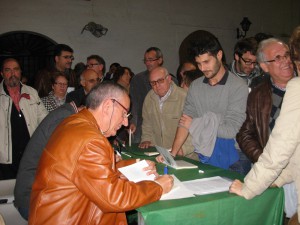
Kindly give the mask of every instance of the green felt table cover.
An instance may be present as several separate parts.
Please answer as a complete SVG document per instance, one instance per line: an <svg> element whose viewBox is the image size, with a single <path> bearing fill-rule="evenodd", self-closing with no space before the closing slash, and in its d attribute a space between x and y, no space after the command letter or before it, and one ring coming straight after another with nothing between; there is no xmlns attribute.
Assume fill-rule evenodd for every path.
<svg viewBox="0 0 300 225"><path fill-rule="evenodd" d="M141 213L144 219L145 225L177 225L181 224L185 225L190 224L221 225L281 225L283 220L284 194L282 188L270 188L262 194L250 200L247 200L234 194L226 192L211 194L182 199L158 201L139 208L136 210ZM237 173L197 162L186 158L176 157L176 159L184 159L187 161L198 164L199 169L204 170L203 174L199 173L197 169L186 169L176 170L169 167L169 174L174 174L178 179L182 181L198 179L207 177L218 176L226 177L232 179L238 179L243 180L243 176ZM127 146L126 153L130 154L133 158L137 158L155 160L155 156L148 156L144 155L144 151L155 151L155 148L150 148L146 150L140 149L135 144L130 147ZM157 170L159 174L163 174L163 164L157 163Z"/></svg>

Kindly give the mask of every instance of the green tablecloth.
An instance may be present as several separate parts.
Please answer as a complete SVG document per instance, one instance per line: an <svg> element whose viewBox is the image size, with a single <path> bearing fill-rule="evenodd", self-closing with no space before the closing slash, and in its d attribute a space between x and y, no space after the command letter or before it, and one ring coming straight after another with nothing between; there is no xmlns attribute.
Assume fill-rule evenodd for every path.
<svg viewBox="0 0 300 225"><path fill-rule="evenodd" d="M246 200L243 198L227 192L206 195L183 199L160 201L153 203L137 209L142 215L146 225L177 225L181 224L186 225L190 224L221 225L281 225L283 217L284 195L282 188L270 188L261 195L251 200ZM234 172L229 171L203 164L198 162L199 169L203 170L205 174L199 174L198 169L176 170L169 167L169 173L174 174L179 180L183 181L196 179L215 176L221 176L230 178L243 180L243 176ZM148 157L143 154L144 150L138 149L136 145L127 148L127 152L134 158L150 159L154 161L155 157ZM164 165L159 163L157 166L158 173L162 175ZM185 158L185 160L195 163L197 162ZM145 151L156 151L152 148Z"/></svg>

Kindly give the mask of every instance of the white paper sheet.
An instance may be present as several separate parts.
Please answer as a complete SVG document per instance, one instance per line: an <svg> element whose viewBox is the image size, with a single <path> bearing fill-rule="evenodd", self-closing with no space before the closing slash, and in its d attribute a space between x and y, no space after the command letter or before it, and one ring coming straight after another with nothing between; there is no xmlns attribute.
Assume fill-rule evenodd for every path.
<svg viewBox="0 0 300 225"><path fill-rule="evenodd" d="M175 175L171 175L174 179L174 185L172 189L169 193L163 194L160 199L161 200L181 199L184 198L195 197L192 192L185 187L182 183L182 182L178 180L178 179Z"/></svg>
<svg viewBox="0 0 300 225"><path fill-rule="evenodd" d="M215 176L215 177L206 178L193 180L189 181L182 182L186 187L187 188L195 194L198 195L202 195L220 192L223 192L228 191L230 186L232 182L230 179L224 178L219 176Z"/></svg>
<svg viewBox="0 0 300 225"><path fill-rule="evenodd" d="M145 160L141 160L143 161L140 161L131 165L125 167L119 168L119 170L127 179L136 183L140 181L147 180L152 180L152 182L155 178L155 174L147 175L147 171L142 170L144 169L144 168L149 166Z"/></svg>

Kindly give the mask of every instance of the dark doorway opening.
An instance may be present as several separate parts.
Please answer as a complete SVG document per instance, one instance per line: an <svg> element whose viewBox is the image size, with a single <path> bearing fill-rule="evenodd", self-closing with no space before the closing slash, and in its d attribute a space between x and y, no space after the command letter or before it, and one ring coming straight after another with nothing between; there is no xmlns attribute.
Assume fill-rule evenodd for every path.
<svg viewBox="0 0 300 225"><path fill-rule="evenodd" d="M53 63L53 48L57 43L51 39L41 34L33 32L27 31L15 31L6 33L0 35L0 60L1 66L3 60L7 58L16 58L20 62L22 70L22 76L26 76L28 80L27 85L33 86L36 74L41 69L45 68Z"/></svg>

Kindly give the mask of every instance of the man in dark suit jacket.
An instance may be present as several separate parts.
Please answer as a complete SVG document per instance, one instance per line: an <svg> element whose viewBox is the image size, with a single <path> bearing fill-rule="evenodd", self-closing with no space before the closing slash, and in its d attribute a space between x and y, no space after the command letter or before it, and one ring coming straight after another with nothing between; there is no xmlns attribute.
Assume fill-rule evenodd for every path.
<svg viewBox="0 0 300 225"><path fill-rule="evenodd" d="M100 80L97 73L94 70L90 69L86 69L82 74L80 78L80 83L82 87L78 89L67 94L66 98L66 102L68 103L72 101L74 101L77 107L81 107L79 106L85 105L85 100L87 95L91 90Z"/></svg>

